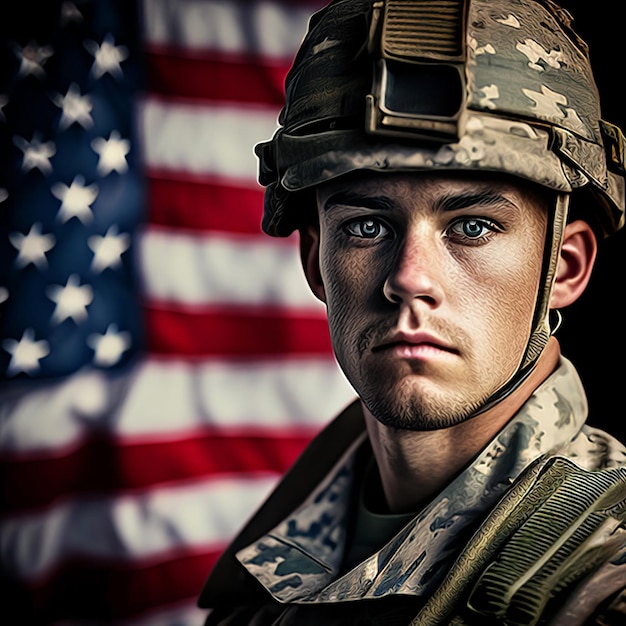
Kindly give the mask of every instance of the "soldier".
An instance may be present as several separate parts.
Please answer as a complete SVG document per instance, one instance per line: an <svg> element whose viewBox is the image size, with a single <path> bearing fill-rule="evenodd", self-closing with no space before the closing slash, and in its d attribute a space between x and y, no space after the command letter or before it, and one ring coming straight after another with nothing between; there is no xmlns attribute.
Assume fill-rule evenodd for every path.
<svg viewBox="0 0 626 626"><path fill-rule="evenodd" d="M257 147L261 182L266 188L263 228L271 236L286 236L298 229L304 273L314 294L326 305L332 342L339 364L359 397L317 437L220 559L201 594L200 606L212 608L206 625L535 625L626 624L626 449L610 435L586 424L587 404L579 377L554 336L561 310L576 301L588 283L599 241L623 226L625 197L625 140L619 128L603 120L585 43L573 31L569 14L549 0L335 0L315 15L286 81L286 101L275 137Z"/></svg>

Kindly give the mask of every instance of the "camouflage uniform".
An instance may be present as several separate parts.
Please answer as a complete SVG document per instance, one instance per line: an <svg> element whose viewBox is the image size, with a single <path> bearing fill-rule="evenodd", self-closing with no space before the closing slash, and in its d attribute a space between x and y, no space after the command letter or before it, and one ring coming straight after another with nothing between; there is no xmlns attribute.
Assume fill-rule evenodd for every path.
<svg viewBox="0 0 626 626"><path fill-rule="evenodd" d="M366 438L358 403L348 408L315 441L223 557L208 580L199 604L216 608L206 625L330 625L367 624L546 624L570 626L581 624L626 624L626 614L618 611L626 601L613 599L626 585L626 530L622 525L626 495L626 448L608 434L585 425L587 407L584 390L572 364L562 357L559 368L538 388L509 423L474 461L380 550L347 572L340 572L353 501L355 456ZM604 604L602 618L592 617L598 605Z"/></svg>
<svg viewBox="0 0 626 626"><path fill-rule="evenodd" d="M534 393L500 433L461 474L374 554L346 568L344 558L353 546L351 533L363 477L362 455L368 444L359 403L350 406L317 437L217 563L201 596L199 605L214 608L206 625L340 626L363 624L430 626L454 625L563 626L626 624L626 496L626 450L608 434L586 426L587 401L574 367L563 358L558 369ZM531 335L518 372L479 409L495 406L530 373L550 337L549 302L569 207L587 209L598 234L608 236L624 225L626 140L619 129L601 118L600 103L585 43L573 32L570 16L550 0L334 0L310 20L309 29L286 81L286 101L273 139L258 145L259 180L266 188L262 228L267 234L281 237L310 222L311 193L319 184L353 172L472 172L489 176L506 175L536 183L556 196L549 218L546 253Z"/></svg>

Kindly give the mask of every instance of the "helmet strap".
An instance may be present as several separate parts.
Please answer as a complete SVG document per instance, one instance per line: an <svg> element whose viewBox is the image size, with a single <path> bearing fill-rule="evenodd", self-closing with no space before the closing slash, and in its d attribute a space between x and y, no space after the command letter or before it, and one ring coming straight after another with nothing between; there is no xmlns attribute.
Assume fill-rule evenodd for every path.
<svg viewBox="0 0 626 626"><path fill-rule="evenodd" d="M553 333L550 327L549 312L549 302L555 279L569 206L569 194L558 194L548 227L545 252L544 267L538 293L537 303L531 333L520 369L524 369L535 362L543 350L549 338Z"/></svg>
<svg viewBox="0 0 626 626"><path fill-rule="evenodd" d="M531 372L550 337L560 325L560 312L558 316L558 323L551 330L549 302L555 279L569 206L569 194L558 194L555 203L554 209L550 215L546 237L546 242L541 279L539 284L536 307L528 343L523 357L518 368L508 381L491 396L485 402L472 416L479 415L500 402L518 388Z"/></svg>

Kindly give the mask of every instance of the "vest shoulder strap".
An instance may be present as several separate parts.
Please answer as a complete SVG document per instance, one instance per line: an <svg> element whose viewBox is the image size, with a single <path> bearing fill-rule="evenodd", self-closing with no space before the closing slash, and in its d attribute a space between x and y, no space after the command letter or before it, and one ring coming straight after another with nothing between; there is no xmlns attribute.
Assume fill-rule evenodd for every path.
<svg viewBox="0 0 626 626"><path fill-rule="evenodd" d="M411 626L429 626L496 623L514 626L533 626L559 608L560 601L584 578L605 564L615 559L626 547L626 468L615 468L598 471L585 470L563 456L538 459L519 477L473 536L440 586L413 621Z"/></svg>

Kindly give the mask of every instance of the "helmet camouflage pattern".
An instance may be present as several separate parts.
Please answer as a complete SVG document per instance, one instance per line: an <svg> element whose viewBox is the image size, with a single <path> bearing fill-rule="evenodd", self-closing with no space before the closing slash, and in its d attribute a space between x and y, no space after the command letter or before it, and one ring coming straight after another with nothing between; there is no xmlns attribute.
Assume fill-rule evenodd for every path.
<svg viewBox="0 0 626 626"><path fill-rule="evenodd" d="M496 172L517 176L564 194L585 188L592 191L599 223L607 235L624 225L626 141L619 128L601 119L600 102L585 43L572 31L570 14L549 0L335 0L311 18L308 32L286 80L286 103L279 117L279 128L272 139L255 147L260 161L259 180L266 188L263 229L272 236L288 236L303 218L295 194L331 179L356 170L386 171L446 170Z"/></svg>

